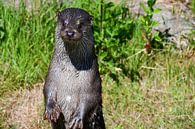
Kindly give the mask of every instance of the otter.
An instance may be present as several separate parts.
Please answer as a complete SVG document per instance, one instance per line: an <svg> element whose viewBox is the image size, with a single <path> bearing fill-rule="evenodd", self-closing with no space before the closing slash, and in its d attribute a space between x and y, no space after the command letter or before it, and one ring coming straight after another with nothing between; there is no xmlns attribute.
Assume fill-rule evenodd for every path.
<svg viewBox="0 0 195 129"><path fill-rule="evenodd" d="M98 67L97 57L95 53L94 41L92 23L93 17L86 11L82 9L76 8L67 8L62 11L57 13L57 24L55 32L55 41L54 50L52 58L45 81L43 92L44 93L45 105L44 119L46 119L50 122L53 129L105 129L105 126L102 109L101 80L99 72Z"/></svg>

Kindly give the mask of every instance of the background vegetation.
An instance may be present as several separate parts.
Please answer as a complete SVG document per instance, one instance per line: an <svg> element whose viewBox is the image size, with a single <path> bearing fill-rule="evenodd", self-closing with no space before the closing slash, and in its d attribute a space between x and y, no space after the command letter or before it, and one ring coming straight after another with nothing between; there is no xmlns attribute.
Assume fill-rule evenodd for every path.
<svg viewBox="0 0 195 129"><path fill-rule="evenodd" d="M28 11L25 5L21 2L18 8L5 6L0 1L0 94L0 98L5 99L5 95L21 88L32 88L32 85L39 82L43 82L46 74L53 50L56 15L57 10L61 10L67 7L77 7L85 9L94 16L94 32L96 48L96 52L98 56L103 83L104 112L107 128L123 129L134 128L144 129L147 128L189 128L195 128L195 86L195 52L193 36L189 37L191 44L183 53L179 50L175 49L174 45L165 40L164 37L157 32L153 33L151 29L159 24L155 21L152 21L151 18L154 13L159 13L159 9L153 9L154 0L148 0L148 6L143 6L146 15L135 19L124 4L119 5L101 0L76 0L71 2L61 5L54 1L46 2L40 2L38 6L34 7L32 11ZM4 117L0 119L0 128L10 128L4 125L6 118Z"/></svg>

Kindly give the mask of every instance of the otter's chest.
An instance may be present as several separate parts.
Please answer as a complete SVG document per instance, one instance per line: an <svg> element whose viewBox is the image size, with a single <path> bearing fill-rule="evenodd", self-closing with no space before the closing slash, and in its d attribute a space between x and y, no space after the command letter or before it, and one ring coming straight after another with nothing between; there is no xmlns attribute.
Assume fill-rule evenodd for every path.
<svg viewBox="0 0 195 129"><path fill-rule="evenodd" d="M59 66L58 68L58 72L59 70L56 80L57 78L57 87L60 97L63 97L69 95L75 95L82 94L88 92L92 89L92 85L94 78L93 71L92 69L86 70L78 70L70 63L66 63L64 66L64 67Z"/></svg>

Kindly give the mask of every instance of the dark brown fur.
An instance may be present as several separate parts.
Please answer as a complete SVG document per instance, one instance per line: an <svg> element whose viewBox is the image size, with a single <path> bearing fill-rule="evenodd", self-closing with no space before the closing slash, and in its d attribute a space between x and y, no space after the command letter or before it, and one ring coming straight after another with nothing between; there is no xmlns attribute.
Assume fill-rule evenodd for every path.
<svg viewBox="0 0 195 129"><path fill-rule="evenodd" d="M102 111L101 81L98 69L97 59L95 54L93 34L92 25L92 17L85 11L81 9L73 8L69 8L58 13L58 18L55 36L55 47L54 52L45 83L44 87L45 107L45 112L44 117L49 120L52 124L53 129L105 129L105 126Z"/></svg>

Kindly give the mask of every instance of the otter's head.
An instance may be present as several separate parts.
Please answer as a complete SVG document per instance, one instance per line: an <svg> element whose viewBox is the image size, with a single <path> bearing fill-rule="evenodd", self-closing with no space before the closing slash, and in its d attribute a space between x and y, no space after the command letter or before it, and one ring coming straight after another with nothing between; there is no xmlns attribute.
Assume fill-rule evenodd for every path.
<svg viewBox="0 0 195 129"><path fill-rule="evenodd" d="M63 41L67 43L71 43L75 42L80 41L88 35L89 34L87 33L92 31L92 16L88 13L85 11L81 9L75 8L68 8L60 12L58 12L58 23L61 27L60 28L60 35Z"/></svg>

